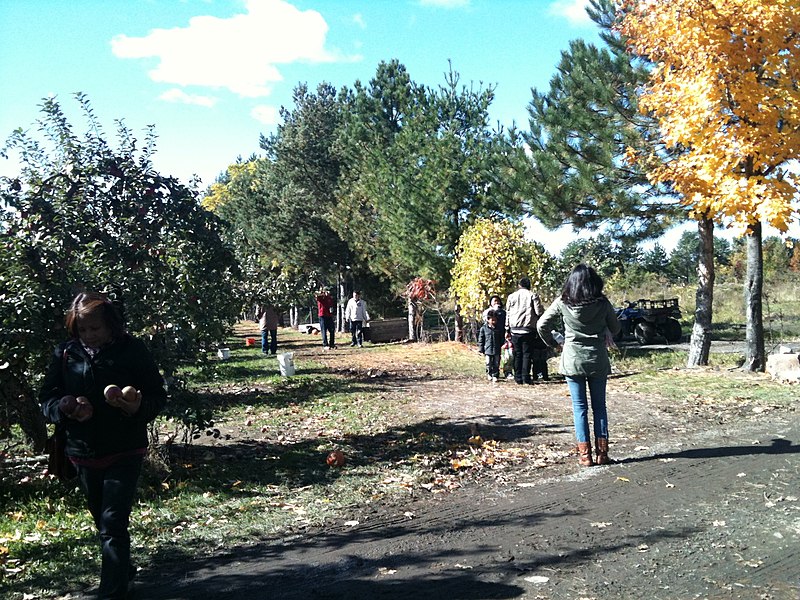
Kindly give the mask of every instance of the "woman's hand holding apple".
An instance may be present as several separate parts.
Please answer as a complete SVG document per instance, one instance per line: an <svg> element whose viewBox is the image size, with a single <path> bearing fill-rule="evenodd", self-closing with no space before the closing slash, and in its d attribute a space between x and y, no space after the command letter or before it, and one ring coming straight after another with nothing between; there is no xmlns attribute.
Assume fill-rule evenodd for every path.
<svg viewBox="0 0 800 600"><path fill-rule="evenodd" d="M69 395L65 395L60 399L59 404L59 409L66 417L71 417L78 405L75 396Z"/></svg>
<svg viewBox="0 0 800 600"><path fill-rule="evenodd" d="M127 386L121 390L121 397L117 398L118 405L124 412L130 416L136 413L140 408L142 396L141 392L132 386Z"/></svg>
<svg viewBox="0 0 800 600"><path fill-rule="evenodd" d="M59 410L67 417L80 422L84 422L93 416L93 407L89 400L84 396L77 397L70 395L64 395L59 402Z"/></svg>
<svg viewBox="0 0 800 600"><path fill-rule="evenodd" d="M76 398L76 407L70 416L71 418L81 422L83 422L89 419L93 416L93 406L86 396L80 396Z"/></svg>

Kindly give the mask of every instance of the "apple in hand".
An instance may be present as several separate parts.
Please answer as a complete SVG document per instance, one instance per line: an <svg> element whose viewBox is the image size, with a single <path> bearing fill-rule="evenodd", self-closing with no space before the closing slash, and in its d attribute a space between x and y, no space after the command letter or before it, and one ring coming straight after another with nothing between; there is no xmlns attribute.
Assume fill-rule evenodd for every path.
<svg viewBox="0 0 800 600"><path fill-rule="evenodd" d="M119 406L119 399L123 398L122 390L116 385L107 385L104 391L104 395L107 403L113 406Z"/></svg>
<svg viewBox="0 0 800 600"><path fill-rule="evenodd" d="M72 416L76 409L78 405L77 401L75 396L69 395L65 395L60 399L59 404L59 409L64 415L68 416Z"/></svg>
<svg viewBox="0 0 800 600"><path fill-rule="evenodd" d="M129 416L135 414L140 408L142 395L134 386L125 386L120 392L113 402L113 405L119 408Z"/></svg>
<svg viewBox="0 0 800 600"><path fill-rule="evenodd" d="M70 416L77 421L82 422L87 420L93 416L93 406L86 396L80 396L76 398L76 407Z"/></svg>

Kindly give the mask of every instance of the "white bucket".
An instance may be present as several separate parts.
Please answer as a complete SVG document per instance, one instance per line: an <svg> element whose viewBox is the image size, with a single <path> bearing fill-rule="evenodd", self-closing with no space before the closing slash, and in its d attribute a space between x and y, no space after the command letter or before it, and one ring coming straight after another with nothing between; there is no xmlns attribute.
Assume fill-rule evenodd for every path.
<svg viewBox="0 0 800 600"><path fill-rule="evenodd" d="M293 359L294 354L295 353L291 352L279 354L277 357L281 376L293 376L295 373L295 367Z"/></svg>
<svg viewBox="0 0 800 600"><path fill-rule="evenodd" d="M218 357L222 360L226 360L230 358L230 349L228 348L220 348L217 352Z"/></svg>

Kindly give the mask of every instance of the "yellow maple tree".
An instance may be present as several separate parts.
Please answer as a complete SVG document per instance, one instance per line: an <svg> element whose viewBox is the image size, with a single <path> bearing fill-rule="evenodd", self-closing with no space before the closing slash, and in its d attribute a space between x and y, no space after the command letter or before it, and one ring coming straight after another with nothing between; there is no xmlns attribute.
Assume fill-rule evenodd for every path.
<svg viewBox="0 0 800 600"><path fill-rule="evenodd" d="M653 182L670 182L696 217L736 223L745 229L765 221L783 232L796 216L797 176L786 169L800 149L800 0L624 0L619 4L623 15L619 29L629 40L630 50L655 64L649 84L642 90L640 106L658 119L665 146L678 149L673 158L658 163L649 173Z"/></svg>
<svg viewBox="0 0 800 600"><path fill-rule="evenodd" d="M210 186L206 194L201 200L201 206L207 210L214 212L222 206L229 202L232 198L231 187L243 180L248 187L252 186L253 176L257 169L257 161L252 160L242 163L236 163L229 165L226 171L226 182L217 181Z"/></svg>
<svg viewBox="0 0 800 600"><path fill-rule="evenodd" d="M451 291L457 297L464 316L477 318L488 305L491 294L505 295L517 289L518 280L523 276L527 276L537 291L549 290L548 278L555 270L554 259L541 244L525 239L523 226L519 223L485 218L479 218L463 232L458 241L450 286Z"/></svg>

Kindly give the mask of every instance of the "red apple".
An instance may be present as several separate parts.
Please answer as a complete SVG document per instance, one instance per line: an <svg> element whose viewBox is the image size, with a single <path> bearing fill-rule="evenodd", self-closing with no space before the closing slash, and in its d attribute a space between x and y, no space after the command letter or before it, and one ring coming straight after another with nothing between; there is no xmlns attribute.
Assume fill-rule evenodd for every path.
<svg viewBox="0 0 800 600"><path fill-rule="evenodd" d="M343 467L346 461L345 456L343 452L339 450L335 450L330 453L327 457L326 461L329 466L334 467Z"/></svg>
<svg viewBox="0 0 800 600"><path fill-rule="evenodd" d="M76 398L71 395L64 395L59 402L59 408L61 412L68 416L72 414L75 410L78 404Z"/></svg>
<svg viewBox="0 0 800 600"><path fill-rule="evenodd" d="M122 390L116 385L107 385L104 391L104 395L107 403L113 406L119 406L118 400L122 397Z"/></svg>

